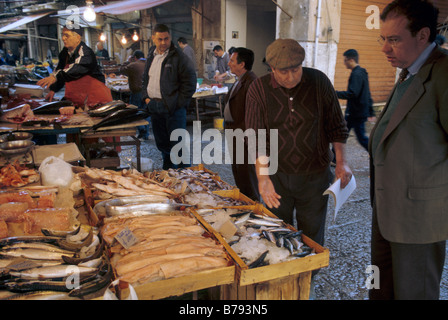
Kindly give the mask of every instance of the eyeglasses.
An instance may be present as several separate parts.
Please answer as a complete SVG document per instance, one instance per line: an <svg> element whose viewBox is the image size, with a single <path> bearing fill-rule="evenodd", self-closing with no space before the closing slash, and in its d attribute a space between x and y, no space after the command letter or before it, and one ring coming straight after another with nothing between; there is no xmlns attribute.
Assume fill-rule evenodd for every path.
<svg viewBox="0 0 448 320"><path fill-rule="evenodd" d="M387 44L393 47L397 47L401 41L401 39L397 37L384 38L383 36L379 36L377 40L380 45L383 46L387 41Z"/></svg>

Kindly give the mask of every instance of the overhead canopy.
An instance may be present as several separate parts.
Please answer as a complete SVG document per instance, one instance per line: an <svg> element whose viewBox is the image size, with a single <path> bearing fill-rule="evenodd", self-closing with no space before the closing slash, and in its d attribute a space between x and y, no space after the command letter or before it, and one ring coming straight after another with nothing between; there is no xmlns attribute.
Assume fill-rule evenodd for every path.
<svg viewBox="0 0 448 320"><path fill-rule="evenodd" d="M34 21L50 14L52 12L45 12L47 13L43 13L31 15L25 17L15 22L0 28L0 34L15 29Z"/></svg>
<svg viewBox="0 0 448 320"><path fill-rule="evenodd" d="M123 1L119 1L113 2L109 4L101 6L95 6L93 10L97 13L101 13L115 15L125 14L134 11L138 11L147 9L158 6L171 1L172 0L125 0ZM57 16L61 17L73 14L73 11L67 10L58 11ZM83 14L87 7L79 7L79 14Z"/></svg>
<svg viewBox="0 0 448 320"><path fill-rule="evenodd" d="M99 13L100 12L108 14L116 15L128 13L134 11L145 10L168 2L172 0L124 0L126 1L115 2L108 4L104 6L95 7L95 12Z"/></svg>

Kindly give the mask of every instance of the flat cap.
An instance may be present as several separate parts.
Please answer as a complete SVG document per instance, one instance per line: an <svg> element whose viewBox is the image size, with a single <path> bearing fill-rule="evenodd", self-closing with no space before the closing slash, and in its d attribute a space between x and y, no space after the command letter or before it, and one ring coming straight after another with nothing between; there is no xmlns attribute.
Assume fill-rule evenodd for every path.
<svg viewBox="0 0 448 320"><path fill-rule="evenodd" d="M75 22L71 20L67 20L63 28L65 28L80 35L82 37L84 33L83 29L79 24L73 23Z"/></svg>
<svg viewBox="0 0 448 320"><path fill-rule="evenodd" d="M266 61L272 68L277 69L282 69L293 68L301 65L305 57L305 50L296 40L292 39L277 39L268 46L266 50Z"/></svg>

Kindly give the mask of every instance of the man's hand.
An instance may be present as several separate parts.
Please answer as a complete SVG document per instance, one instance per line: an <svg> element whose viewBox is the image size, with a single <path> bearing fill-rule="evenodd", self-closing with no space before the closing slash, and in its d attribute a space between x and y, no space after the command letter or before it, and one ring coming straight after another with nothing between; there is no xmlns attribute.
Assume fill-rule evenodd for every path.
<svg viewBox="0 0 448 320"><path fill-rule="evenodd" d="M280 206L280 202L281 196L276 193L273 184L271 180L268 176L263 177L265 178L259 179L258 185L260 194L261 195L264 202L269 208L277 208Z"/></svg>
<svg viewBox="0 0 448 320"><path fill-rule="evenodd" d="M51 91L46 95L45 100L46 100L50 102L52 102L54 97L55 93L54 91Z"/></svg>
<svg viewBox="0 0 448 320"><path fill-rule="evenodd" d="M341 143L336 143L336 141L333 145L336 155L336 164L335 173L336 179L341 179L341 188L343 188L348 184L351 179L352 175L352 172L350 168L346 163L345 158L345 144Z"/></svg>
<svg viewBox="0 0 448 320"><path fill-rule="evenodd" d="M43 88L47 88L53 84L58 80L55 79L57 78L52 75L50 75L50 76L40 80L37 83L37 85L41 86Z"/></svg>

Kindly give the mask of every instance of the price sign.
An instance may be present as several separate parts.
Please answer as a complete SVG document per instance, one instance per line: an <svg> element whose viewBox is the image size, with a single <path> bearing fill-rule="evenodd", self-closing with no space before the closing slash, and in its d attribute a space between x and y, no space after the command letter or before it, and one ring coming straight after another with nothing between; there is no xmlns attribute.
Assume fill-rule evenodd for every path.
<svg viewBox="0 0 448 320"><path fill-rule="evenodd" d="M128 227L126 227L118 233L115 237L120 244L126 249L127 249L138 242L138 240L132 232Z"/></svg>

